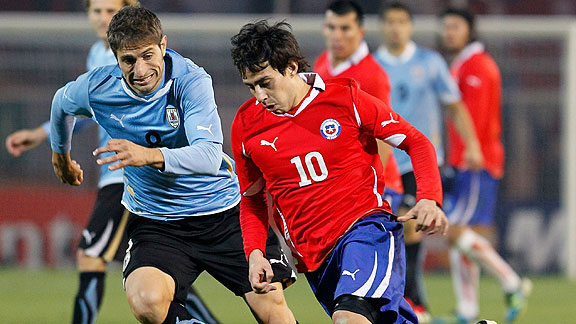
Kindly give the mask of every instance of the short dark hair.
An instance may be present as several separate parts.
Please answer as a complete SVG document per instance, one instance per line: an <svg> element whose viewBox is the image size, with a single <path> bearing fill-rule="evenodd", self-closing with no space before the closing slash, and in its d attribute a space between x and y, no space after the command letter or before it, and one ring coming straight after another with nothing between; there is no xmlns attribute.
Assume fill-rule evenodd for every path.
<svg viewBox="0 0 576 324"><path fill-rule="evenodd" d="M109 27L107 33L107 37L110 47L116 56L118 49L122 48L135 47L148 44L160 44L163 35L160 21L156 15L151 11L143 7L133 6L127 6L119 10L110 21Z"/></svg>
<svg viewBox="0 0 576 324"><path fill-rule="evenodd" d="M410 8L405 4L401 2L397 1L393 1L389 2L385 2L381 11L380 12L380 18L383 19L385 18L385 14L390 10L402 10L406 12L409 16L410 20L414 19L413 18L413 14Z"/></svg>
<svg viewBox="0 0 576 324"><path fill-rule="evenodd" d="M356 13L356 20L359 26L363 26L364 20L364 12L361 6L357 3L353 1L347 1L340 0L336 1L332 1L326 9L326 11L331 11L340 16L345 15L351 12Z"/></svg>
<svg viewBox="0 0 576 324"><path fill-rule="evenodd" d="M469 38L469 42L474 42L477 38L475 22L475 18L473 14L468 10L459 8L449 7L440 13L439 17L442 18L449 15L455 15L460 17L464 19L468 24L470 33Z"/></svg>
<svg viewBox="0 0 576 324"><path fill-rule="evenodd" d="M255 73L264 69L269 65L283 74L292 60L298 64L298 72L304 72L309 66L301 52L298 44L294 36L291 32L291 25L283 21L270 26L266 20L261 20L254 23L250 23L245 25L241 28L239 33L231 38L231 56L242 77L245 77L246 70Z"/></svg>

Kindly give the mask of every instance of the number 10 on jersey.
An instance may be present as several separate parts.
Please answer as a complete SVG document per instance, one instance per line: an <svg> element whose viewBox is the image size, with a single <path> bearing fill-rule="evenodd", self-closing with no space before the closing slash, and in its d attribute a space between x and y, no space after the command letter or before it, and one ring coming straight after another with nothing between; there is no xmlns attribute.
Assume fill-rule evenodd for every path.
<svg viewBox="0 0 576 324"><path fill-rule="evenodd" d="M300 177L299 187L306 186L312 184L312 180L316 182L322 181L326 179L328 175L328 170L322 155L318 152L311 152L306 154L304 158L304 162L306 166L306 171L304 165L300 156L297 156L291 159L290 162L295 165ZM318 166L320 174L317 173L317 169L315 168L314 161Z"/></svg>

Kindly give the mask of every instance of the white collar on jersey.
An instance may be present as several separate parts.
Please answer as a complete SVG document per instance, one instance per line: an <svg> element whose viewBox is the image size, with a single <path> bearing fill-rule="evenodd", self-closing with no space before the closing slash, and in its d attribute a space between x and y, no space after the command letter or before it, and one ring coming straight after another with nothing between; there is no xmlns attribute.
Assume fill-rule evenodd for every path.
<svg viewBox="0 0 576 324"><path fill-rule="evenodd" d="M295 117L307 107L316 97L320 92L324 91L326 87L325 83L322 79L319 74L315 73L299 73L300 78L308 84L312 86L312 88L309 94L302 102L297 111L292 114L288 113L279 114L273 113L278 116L291 117ZM258 100L256 103L258 104Z"/></svg>
<svg viewBox="0 0 576 324"><path fill-rule="evenodd" d="M391 65L397 65L405 63L409 61L414 55L418 46L412 41L409 41L406 46L404 50L401 54L397 56L389 52L387 48L382 44L377 50L378 56L387 63Z"/></svg>
<svg viewBox="0 0 576 324"><path fill-rule="evenodd" d="M480 53L484 52L485 48L483 44L479 41L475 41L467 45L454 59L452 63L452 68L457 69L467 60L474 55Z"/></svg>
<svg viewBox="0 0 576 324"><path fill-rule="evenodd" d="M125 82L124 77L123 79L122 77L121 82L124 92L132 98L143 102L151 102L165 95L170 89L173 82L173 79L171 79L149 99L146 99L139 96L134 93Z"/></svg>
<svg viewBox="0 0 576 324"><path fill-rule="evenodd" d="M357 64L365 58L369 53L369 49L367 43L363 40L360 44L356 51L345 61L337 65L336 67L332 68L332 55L329 51L329 66L331 76L336 76L342 73L348 69L353 65Z"/></svg>

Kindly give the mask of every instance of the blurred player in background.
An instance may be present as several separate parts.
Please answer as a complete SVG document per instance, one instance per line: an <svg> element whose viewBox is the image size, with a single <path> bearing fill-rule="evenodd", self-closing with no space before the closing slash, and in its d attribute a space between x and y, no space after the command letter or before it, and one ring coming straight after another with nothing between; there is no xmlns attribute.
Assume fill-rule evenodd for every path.
<svg viewBox="0 0 576 324"><path fill-rule="evenodd" d="M493 59L485 52L483 44L477 41L474 16L466 10L454 9L447 9L440 16L442 20L441 45L446 52L451 62L450 71L457 82L464 102L473 120L484 158L483 168L479 170L471 170L467 168L465 144L450 122L448 132L448 163L455 171L453 183L445 198L446 210L452 226L449 233L452 275L457 302L457 320L461 323L470 322L479 315L478 299L479 265L497 278L506 294L507 311L506 318L507 322L513 322L526 306L526 298L532 286L528 279L522 280L516 273L499 255L488 240L480 234L489 232L492 223L497 200L499 182L503 175L504 165L504 151L501 139L501 81L499 69Z"/></svg>
<svg viewBox="0 0 576 324"><path fill-rule="evenodd" d="M334 1L328 7L325 13L325 18L323 30L327 49L317 59L312 70L325 79L337 77L350 78L356 81L363 90L390 105L390 86L387 74L373 58L364 39L365 30L363 26L364 14L362 7L353 1ZM380 140L375 141L365 137L366 149L373 152L378 151L379 157L374 162L376 168L386 167L382 174L385 185L384 197L391 204L392 210L396 213L401 201L403 190L398 168L389 146Z"/></svg>
<svg viewBox="0 0 576 324"><path fill-rule="evenodd" d="M121 170L111 171L105 166L101 166L98 186L99 190L92 214L80 240L76 258L77 269L80 273L79 286L75 300L72 323L78 324L95 323L104 295L105 277L108 263L114 259L122 261L127 244L125 232L125 227L129 213L121 203L123 188L123 178ZM86 0L85 5L89 20L99 39L91 48L87 60L87 70L91 70L97 67L117 64L116 59L108 44L106 32L110 21L116 12L125 6L131 5L136 6L140 3L136 0ZM6 142L6 149L17 158L25 151L32 149L50 137L50 125L48 121L38 128L17 131L7 137ZM191 286L186 302L187 309L208 324L218 323L192 287ZM104 146L111 139L104 129L99 127L99 140L100 146ZM80 119L76 124L74 131L78 131L94 123L89 119Z"/></svg>
<svg viewBox="0 0 576 324"><path fill-rule="evenodd" d="M429 138L435 147L439 164L443 164L444 156L442 139L443 125L443 113L440 109L444 108L466 142L465 167L474 170L480 170L483 160L478 141L469 115L463 104L456 84L451 77L447 66L440 54L417 45L411 39L413 30L412 13L407 6L399 2L391 2L386 4L381 13L381 27L384 43L375 54L377 61L382 65L389 75L392 87L392 108ZM405 296L414 307L421 323L429 323L432 319L426 308L425 288L422 281L424 256L421 245L422 234L415 231L414 222L408 221L405 227L407 263L407 280ZM402 178L405 193L401 208L404 212L412 207L416 201L416 183L410 156L396 149L395 155Z"/></svg>
<svg viewBox="0 0 576 324"><path fill-rule="evenodd" d="M439 206L442 194L434 147L424 136L380 100L360 90L356 82L350 79L336 79L324 81L317 73L303 73L308 66L287 23L269 25L265 20L243 26L232 39L232 57L245 84L254 97L246 102L237 113L232 126L232 146L243 196L241 203L241 221L245 250L250 266L250 280L254 291L268 293L273 272L264 252L269 223L264 191L270 192L276 212L275 220L297 260L298 271L304 272L318 300L335 323L416 323L417 319L403 297L404 285L404 254L402 224L391 218L389 205L381 197L383 188L373 164L375 152L367 153L361 140L362 136L377 137L408 152L412 156L418 183L418 200L416 206L397 220L402 221L415 217L420 229L427 233L446 232L447 220Z"/></svg>

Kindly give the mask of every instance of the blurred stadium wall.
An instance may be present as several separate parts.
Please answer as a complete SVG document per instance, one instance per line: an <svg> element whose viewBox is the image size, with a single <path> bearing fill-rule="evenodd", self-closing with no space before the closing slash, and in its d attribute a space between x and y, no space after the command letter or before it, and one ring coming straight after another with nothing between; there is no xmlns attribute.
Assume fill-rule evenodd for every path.
<svg viewBox="0 0 576 324"><path fill-rule="evenodd" d="M507 161L498 210L499 247L514 266L524 272L537 273L576 272L574 261L568 262L567 255L575 256L576 178L576 121L576 90L576 21L573 16L504 16L490 15L479 18L480 37L500 67L503 78L503 125ZM89 214L97 180L97 166L90 153L96 146L96 127L75 135L73 145L73 156L85 169L85 183L79 188L66 187L58 182L52 172L49 144L45 144L17 159L10 156L3 145L0 149L0 265L17 265L29 267L71 265L76 241ZM8 134L18 129L36 126L48 119L52 95L57 89L84 72L86 56L91 45L96 39L83 13L0 13L0 136L2 143ZM269 18L273 21L285 19L292 24L303 51L311 63L325 47L321 33L322 15L273 15L269 13L245 15L199 14L178 14L160 13L170 47L191 58L212 75L225 137L225 150L229 152L229 128L237 107L250 97L229 57L229 40L243 24L261 18ZM437 40L437 21L435 16L420 15L415 18L415 38L418 43L434 48ZM445 247L441 239L428 240L431 251L427 266L433 270L445 267L440 251ZM373 51L379 44L377 17L369 15L366 22L368 44Z"/></svg>

